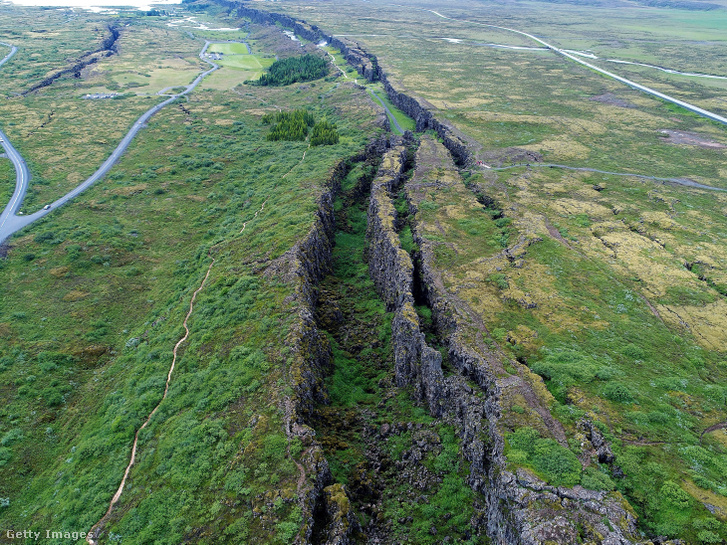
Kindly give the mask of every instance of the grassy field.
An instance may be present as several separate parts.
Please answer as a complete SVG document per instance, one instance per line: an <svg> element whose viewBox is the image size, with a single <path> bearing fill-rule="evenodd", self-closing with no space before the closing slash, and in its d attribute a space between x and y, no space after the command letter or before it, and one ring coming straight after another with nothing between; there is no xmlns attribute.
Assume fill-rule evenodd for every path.
<svg viewBox="0 0 727 545"><path fill-rule="evenodd" d="M108 35L107 24L116 24L120 27L119 52L85 68L78 77L65 77L24 97L14 96L0 106L4 128L14 145L28 161L34 180L24 204L24 212L32 211L64 194L90 175L113 150L136 118L155 103L163 100L154 94L166 87L189 84L206 66L197 56L203 45L201 40L193 39L183 32L171 30L154 20L155 26L146 24L151 18L123 14L110 20L91 14L86 18L70 17L64 12L58 14L64 24L53 23L49 12L40 12L33 27L38 32L20 31L32 16L21 7L16 11L0 11L0 38L17 44L20 50L16 57L3 68L2 93L10 95L38 83L46 75L69 67L69 61L97 48L101 40ZM85 94L96 92L120 94L117 99L83 100Z"/></svg>
<svg viewBox="0 0 727 545"><path fill-rule="evenodd" d="M208 51L212 53L221 53L224 55L248 55L249 53L246 45L242 43L216 43L209 46Z"/></svg>
<svg viewBox="0 0 727 545"><path fill-rule="evenodd" d="M2 158L0 161L0 180L2 180L2 189L0 192L0 202L4 203L8 203L14 191L15 185L15 172L12 163L6 158Z"/></svg>
<svg viewBox="0 0 727 545"><path fill-rule="evenodd" d="M214 256L210 277L199 295L167 400L142 434L137 464L108 529L110 540L134 543L291 543L301 525L296 461L305 448L285 436L285 401L290 392L291 287L269 271L312 226L323 185L338 162L360 152L374 134L377 111L336 50L329 51L349 75L275 89L245 86L274 60L316 50L315 44L300 46L274 28L251 25L214 8L157 19L126 11L116 16L4 7L0 11L0 39L20 46L19 56L1 69L1 125L32 168L33 180L24 210L29 211L63 194L95 170L161 88L189 83L206 66L197 56L205 40L247 40L252 54L240 44L222 44L223 67L186 99L158 113L107 178L72 203L12 239L0 277L0 518L14 528L86 530L103 514L125 468L134 432L160 399L174 344L183 335L182 320ZM575 470L567 483L622 492L634 508L645 534L678 537L695 544L720 542L725 536L727 433L702 431L723 420L727 393L727 253L724 246L727 195L632 178L545 168L458 170L444 159L427 174L419 207L420 230L432 245L447 288L480 317L488 333L477 340L504 355L495 373L505 386L518 376L537 394L528 400L515 388L503 387L501 430L508 440L508 462L556 479L533 462L526 438L556 436L532 404L547 406L568 437L559 448L582 457L578 421L591 418L612 446L620 472L597 464ZM357 1L307 4L293 0L260 6L294 14L335 34L349 34L378 57L395 87L426 100L468 138L473 157L493 166L542 161L664 177L686 177L704 184L727 188L727 134L725 128L639 93L549 52L492 48L487 44L533 45L523 36L472 22L522 29L567 49L591 50L598 56L724 75L725 13L523 2L465 8L453 0L416 4L454 18L380 2L368 2L365 18ZM323 309L346 311L326 326L336 366L328 381L331 405L319 408L317 428L335 478L353 489L352 501L365 526L379 517L392 540L467 539L462 530L481 507L467 485L454 429L430 418L391 383L391 356L387 340L390 316L375 296L366 274L363 197L356 184L366 169L359 164L343 182L333 271L322 287ZM300 107L337 125L339 144L308 148L307 142L269 142L263 114ZM722 83L674 77L648 68L602 63L604 67L705 107L723 110ZM120 27L119 52L25 97L17 94L99 46L111 22ZM439 445L421 457L428 504L394 471L423 441ZM362 469L379 455L393 464L375 477L382 488L374 503L366 494ZM385 421L404 426L373 454L371 430ZM1 195L11 193L13 172L7 160L0 160ZM117 100L81 100L90 92L119 92ZM440 159L447 155L431 136L425 139ZM426 521L436 519L441 533L434 537ZM391 108L406 129L414 122Z"/></svg>
<svg viewBox="0 0 727 545"><path fill-rule="evenodd" d="M259 74L257 78L249 78L252 79L258 79L260 74L276 60L271 57L264 57L257 55L234 55L225 57L219 61L220 65L231 68Z"/></svg>
<svg viewBox="0 0 727 545"><path fill-rule="evenodd" d="M368 96L353 87L321 83L328 93L320 99L317 88L237 89L238 93L202 87L185 101L159 112L107 178L74 202L12 239L8 257L1 262L0 361L3 404L0 426L0 518L9 526L87 531L105 511L123 473L134 432L161 397L173 347L182 334L181 321L214 256L216 262L189 323L193 334L182 348L168 398L142 436L136 464L118 509L107 528L109 539L132 543L227 542L289 543L302 523L296 495L299 472L293 460L302 450L296 443L288 456L283 422L290 353L283 343L295 312L288 303L293 287L262 271L308 232L315 218L316 200L337 162L361 150L376 131ZM77 101L75 81L61 81L42 93L4 105L3 125L31 164L37 183L47 168L84 175L118 136L114 133L73 168L58 158L81 152L88 144L76 137L84 127L92 142L107 134L108 120L123 114L131 117L151 100L142 97L113 101ZM259 121L264 113L301 106L338 124L340 144L309 149L306 142L278 143L265 140L269 127ZM147 50L148 66L159 66L175 55L179 44L191 59L200 43L183 33L140 22L127 29L128 56L132 56L135 32L170 46ZM54 104L53 121L28 138L27 119L42 121ZM36 193L36 202L50 198L51 190ZM6 21L15 17L12 9L2 8ZM68 187L56 182L49 186L59 193ZM64 22L46 18L49 29ZM24 50L46 47L24 42ZM3 164L2 175L12 174Z"/></svg>
<svg viewBox="0 0 727 545"><path fill-rule="evenodd" d="M378 36L351 38L365 43L379 58L398 88L411 91L434 105L459 128L470 134L485 150L500 149L515 146L538 152L546 161L667 177L688 177L710 185L724 186L721 164L725 161L725 148L669 145L659 131L669 129L697 132L707 140L725 146L725 133L719 126L637 92L550 53L496 49L435 40L434 36L484 33L482 42L489 41L491 29L439 18L427 12L411 11L409 20L403 20L402 8L382 6L376 10L385 19L378 24L367 19L358 21L358 33ZM554 39L554 32L545 32L545 20L562 34L566 7L549 7L548 14L536 9L516 11L507 23L502 21L507 11L494 10L488 22L532 31L564 47L568 45ZM715 88L690 80L685 88L689 93L659 83L662 72L652 71L650 80L642 82L707 107L719 106ZM313 23L332 26L333 33L350 33L355 20L355 6L343 4L335 12L320 5L305 15ZM686 52L681 61L670 65L689 71L718 71L718 66L690 62ZM465 16L454 7L445 5L447 15ZM402 27L395 37L389 30L394 21ZM482 17L475 12L467 15L468 20L482 21ZM567 26L593 28L591 21ZM602 63L617 72L623 67ZM691 51L685 44L680 44L680 51ZM408 39L408 32L418 37Z"/></svg>

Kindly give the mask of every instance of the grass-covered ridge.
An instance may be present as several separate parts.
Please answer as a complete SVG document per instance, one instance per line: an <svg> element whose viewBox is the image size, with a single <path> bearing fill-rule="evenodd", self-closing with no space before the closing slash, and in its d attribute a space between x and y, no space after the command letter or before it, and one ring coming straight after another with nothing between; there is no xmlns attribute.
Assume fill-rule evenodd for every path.
<svg viewBox="0 0 727 545"><path fill-rule="evenodd" d="M669 315L695 316L684 310L701 304L722 305L721 295L708 283L690 276L682 265L690 246L678 244L680 229L692 230L690 220L676 212L668 231L625 226L613 219L612 206L597 214L596 203L619 198L622 208L645 218L669 203L706 214L713 195L676 188L648 188L616 179L596 188L579 180L557 180L555 173L542 173L552 178L546 186L514 176L505 187L487 183L477 175L461 181L452 167L438 169L433 160L428 175L420 179L423 192L417 216L420 232L435 246L436 266L445 272L446 286L482 317L491 337L484 342L505 351L504 366L495 370L505 385L515 376L527 382L564 428L567 442L556 443L560 432L540 417L531 398L515 387L502 388L503 426L508 443L507 457L511 467L526 466L551 484L620 491L629 500L649 533L696 538L706 524L721 537L725 526L702 504L725 506L722 478L725 456L722 432L701 433L710 426L723 421L725 368L719 328L712 329L691 317L690 329L680 329ZM612 448L616 461L583 465L579 460L588 459L581 423L585 420L593 421ZM667 289L669 277L683 278L681 290ZM588 208L587 220L572 211ZM715 236L703 231L704 244ZM655 266L663 267L664 273L653 275ZM645 254L664 258L644 261ZM652 295L663 288L662 301ZM533 372L544 379L545 389ZM507 228L507 238L498 233ZM619 237L619 245L609 243Z"/></svg>

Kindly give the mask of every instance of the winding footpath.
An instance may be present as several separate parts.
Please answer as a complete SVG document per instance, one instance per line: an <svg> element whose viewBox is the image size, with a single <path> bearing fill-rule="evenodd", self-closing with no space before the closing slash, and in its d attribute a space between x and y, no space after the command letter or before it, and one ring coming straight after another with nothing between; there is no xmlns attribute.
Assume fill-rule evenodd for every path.
<svg viewBox="0 0 727 545"><path fill-rule="evenodd" d="M28 188L30 173L22 157L12 145L5 134L0 130L1 144L16 169L16 186L11 200L0 215L0 244L12 235L70 201L104 177L124 153L133 140L149 119L167 105L186 95L196 88L206 76L219 69L219 65L205 58L206 51L213 42L206 41L204 46L199 54L200 59L213 67L196 77L192 83L186 86L184 91L176 94L152 107L140 116L105 162L87 179L71 191L33 214L25 215L17 215ZM13 51L1 61L0 66L8 61L17 51L17 47L11 46Z"/></svg>
<svg viewBox="0 0 727 545"><path fill-rule="evenodd" d="M208 253L211 260L205 275L199 286L194 292L190 301L189 309L183 322L185 333L178 341L173 348L173 358L168 372L163 395L142 425L135 433L130 459L118 488L111 500L108 509L102 518L89 530L86 542L90 545L97 545L97 539L111 515L122 494L130 473L131 469L135 462L138 447L139 435L148 425L167 396L170 384L177 360L180 346L189 338L190 332L188 322L193 312L196 299L206 284L216 260L212 254L213 248L227 241L223 241L212 246ZM250 220L244 222L240 234L244 233L248 223L254 220L262 212L270 197L268 196Z"/></svg>
<svg viewBox="0 0 727 545"><path fill-rule="evenodd" d="M376 93L372 88L366 88L372 96L384 109L388 115L389 119L394 125L399 134L403 134L405 129L403 129L394 115L385 103Z"/></svg>
<svg viewBox="0 0 727 545"><path fill-rule="evenodd" d="M102 518L89 530L86 542L90 545L97 545L99 536L112 513L122 494L130 473L131 469L135 462L138 446L139 435L148 425L167 396L170 384L177 360L179 347L189 338L190 333L188 322L194 310L194 305L198 294L202 291L206 284L216 260L213 254L213 249L229 241L221 241L209 248L208 254L211 260L203 280L193 294L190 302L189 309L183 322L185 333L174 346L172 363L168 372L163 395L142 425L135 433L130 459L118 488L111 500L108 509ZM251 218L243 223L239 234L242 235L250 222L254 221L263 210L272 195L269 194ZM288 440L287 452L301 473L299 480L298 488L300 489L305 480L305 471L302 465L290 455L289 446L290 436ZM291 172L303 163L310 148L310 143L300 161L289 170L282 178L286 178Z"/></svg>

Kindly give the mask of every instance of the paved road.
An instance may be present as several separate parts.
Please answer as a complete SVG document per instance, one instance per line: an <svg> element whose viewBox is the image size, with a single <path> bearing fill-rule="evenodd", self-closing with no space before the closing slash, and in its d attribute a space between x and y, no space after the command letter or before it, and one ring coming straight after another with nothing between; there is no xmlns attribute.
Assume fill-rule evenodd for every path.
<svg viewBox="0 0 727 545"><path fill-rule="evenodd" d="M76 197L106 175L123 154L139 131L143 128L148 120L165 106L173 102L177 99L191 92L205 77L219 68L217 64L205 58L204 54L212 42L206 41L199 55L200 59L213 67L195 78L193 82L186 86L185 90L152 107L140 116L109 157L90 177L64 196L51 203L48 209L42 209L32 214L26 215L16 215L18 210L27 191L30 174L24 161L20 155L10 143L5 134L0 131L0 136L3 140L2 145L12 162L16 170L16 187L12 198L0 216L0 244L13 234L43 217ZM5 62L15 53L15 49L0 64Z"/></svg>
<svg viewBox="0 0 727 545"><path fill-rule="evenodd" d="M0 215L0 243L3 239L2 234L6 229L6 227L13 225L14 219L21 216L16 216L27 190L30 179L30 173L25 162L21 156L8 140L6 135L0 129L0 143L4 149L7 157L11 160L16 172L16 183L14 192L8 204Z"/></svg>
<svg viewBox="0 0 727 545"><path fill-rule="evenodd" d="M685 178L666 178L630 173L623 173L607 171L586 167L575 167L567 165L547 163L522 163L504 167L489 167L489 170L500 171L523 167L536 168L556 168L577 171L591 172L617 176L630 177L680 185L702 189L716 191L727 191L727 189L704 185Z"/></svg>
<svg viewBox="0 0 727 545"><path fill-rule="evenodd" d="M17 47L11 44L6 43L4 42L0 42L0 45L3 45L11 48L11 52L7 55L1 60L0 61L0 66L1 66L11 59L17 52Z"/></svg>
<svg viewBox="0 0 727 545"><path fill-rule="evenodd" d="M394 115L381 98L377 95L373 89L369 88L367 89L371 94L381 105L385 109L388 114L390 121L392 121L395 127L399 134L403 134L404 130L401 126L397 120Z"/></svg>
<svg viewBox="0 0 727 545"><path fill-rule="evenodd" d="M507 27L448 17L434 10L419 8L412 8L397 4L391 4L391 5L413 9L421 11L427 11L441 18L461 23L466 23L509 31L526 37L539 43L549 49L571 60L636 89L664 100L680 106L699 115L727 125L727 118L689 103L670 96L648 87L637 83L608 71L598 67L567 51L556 47L535 36L525 32Z"/></svg>

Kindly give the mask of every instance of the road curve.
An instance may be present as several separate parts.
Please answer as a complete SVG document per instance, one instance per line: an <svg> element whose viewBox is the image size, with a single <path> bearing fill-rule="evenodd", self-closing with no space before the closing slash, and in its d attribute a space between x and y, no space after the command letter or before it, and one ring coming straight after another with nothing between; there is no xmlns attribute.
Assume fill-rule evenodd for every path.
<svg viewBox="0 0 727 545"><path fill-rule="evenodd" d="M16 172L16 187L12 198L0 216L0 243L4 242L8 237L50 213L76 197L106 175L123 154L137 134L145 125L148 120L165 106L179 98L191 92L205 77L219 68L217 64L204 57L205 52L212 42L207 41L199 54L201 60L213 67L197 76L193 82L185 87L185 90L152 107L139 117L115 149L102 165L86 180L68 193L50 204L48 209L42 209L32 214L26 215L16 215L18 210L27 191L30 174L24 161L20 155L10 143L5 134L0 131L3 147L14 165ZM0 64L6 61L16 51L12 51Z"/></svg>
<svg viewBox="0 0 727 545"><path fill-rule="evenodd" d="M518 30L506 27L461 19L457 19L446 16L434 10L419 8L411 8L421 11L427 11L441 18L462 23L462 22L512 32L526 37L539 43L549 49L571 60L587 67L597 72L612 78L631 87L682 107L699 115L718 122L727 125L727 118L689 103L670 96L646 86L637 83L606 70L600 68L565 50L558 48L531 34ZM411 7L397 4L389 4L399 7L409 8Z"/></svg>
<svg viewBox="0 0 727 545"><path fill-rule="evenodd" d="M3 42L0 41L0 45L3 45L7 47L10 47L11 49L10 53L3 58L0 62L0 66L1 66L11 59L17 52L18 51L17 47L11 44Z"/></svg>

